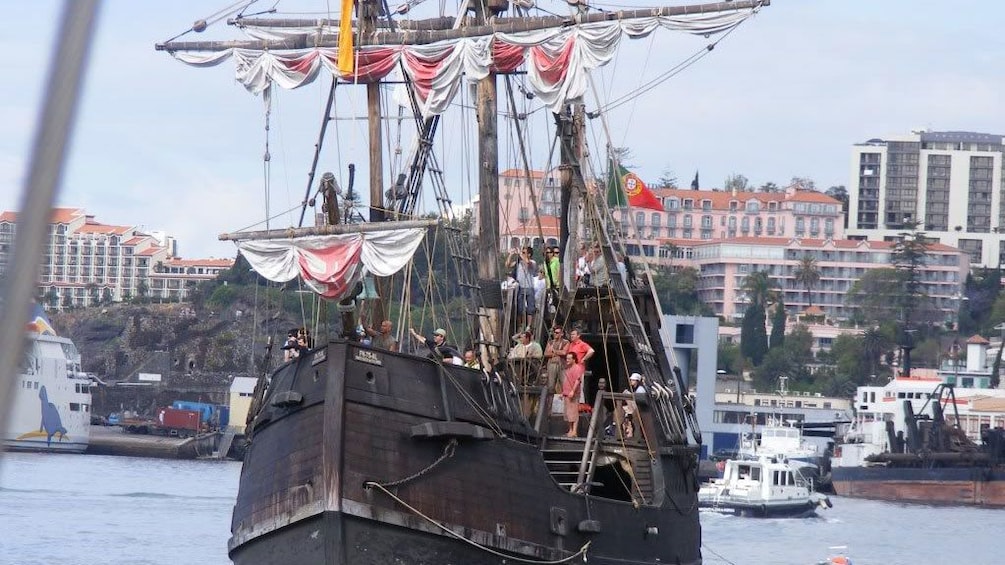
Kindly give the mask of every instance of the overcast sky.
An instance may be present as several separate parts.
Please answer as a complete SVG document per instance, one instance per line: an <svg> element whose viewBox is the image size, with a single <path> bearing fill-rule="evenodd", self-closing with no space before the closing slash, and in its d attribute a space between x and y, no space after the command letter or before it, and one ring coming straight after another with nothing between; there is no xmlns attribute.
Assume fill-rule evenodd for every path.
<svg viewBox="0 0 1005 565"><path fill-rule="evenodd" d="M653 182L669 167L685 187L698 169L703 188L716 188L730 173L744 173L756 186L768 181L784 184L793 176L813 178L819 188L849 183L850 144L920 128L1005 133L1002 19L1005 3L974 0L777 0L739 28L706 57L656 89L615 110L609 117L615 144L630 147L636 172ZM104 3L59 204L84 208L104 223L137 225L174 234L184 258L233 256L233 245L216 241L216 234L249 226L265 216L263 103L234 82L231 61L212 69L190 68L153 49L153 44L173 36L230 2L198 0L157 2L114 0ZM16 209L61 4L41 1L6 3L0 49L4 56L0 97L0 209ZM327 77L307 87L278 95L271 119L270 213L288 210L302 199L327 87ZM616 60L597 77L604 97L614 98L667 71L710 41L663 31L647 39L625 42ZM460 166L472 150L469 130L458 125L473 116L462 108L447 120L437 148L460 202L470 197L474 173ZM320 170L335 170L344 181L345 163L354 162L365 171L365 123L337 122L338 137L330 136ZM543 168L548 163L549 116L538 110L529 121L532 166ZM280 10L337 10L337 1L282 0ZM340 115L357 115L363 89L340 88ZM502 168L520 166L514 144L507 134L501 141ZM211 38L238 38L238 34L220 23L206 34ZM541 7L566 14L565 2L542 0ZM296 214L278 217L273 228L297 222ZM637 0L623 0L622 6L647 4ZM615 10L617 2L593 4ZM356 182L365 191L365 172Z"/></svg>

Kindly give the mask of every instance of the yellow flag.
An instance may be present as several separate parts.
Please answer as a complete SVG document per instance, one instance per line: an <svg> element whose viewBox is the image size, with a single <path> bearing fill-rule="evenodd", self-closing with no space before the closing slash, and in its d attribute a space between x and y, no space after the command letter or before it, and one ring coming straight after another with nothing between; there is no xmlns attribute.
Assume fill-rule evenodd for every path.
<svg viewBox="0 0 1005 565"><path fill-rule="evenodd" d="M341 7L337 67L342 76L347 76L352 74L354 69L354 53L352 23L353 5L353 0L342 0Z"/></svg>

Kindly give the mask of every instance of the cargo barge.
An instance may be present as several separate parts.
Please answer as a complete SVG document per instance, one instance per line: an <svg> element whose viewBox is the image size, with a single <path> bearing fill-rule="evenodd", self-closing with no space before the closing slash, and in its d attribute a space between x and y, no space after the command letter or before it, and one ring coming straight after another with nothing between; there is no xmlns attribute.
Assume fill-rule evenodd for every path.
<svg viewBox="0 0 1005 565"><path fill-rule="evenodd" d="M968 404L956 395L953 385L940 384L928 392L918 391L919 383L900 378L901 383L893 383L897 392L875 404L875 398L866 398L860 410L853 428L846 436L845 442L836 446L830 475L837 495L900 502L1005 507L1005 430L987 424L980 431L979 439L975 442L960 427L960 407Z"/></svg>

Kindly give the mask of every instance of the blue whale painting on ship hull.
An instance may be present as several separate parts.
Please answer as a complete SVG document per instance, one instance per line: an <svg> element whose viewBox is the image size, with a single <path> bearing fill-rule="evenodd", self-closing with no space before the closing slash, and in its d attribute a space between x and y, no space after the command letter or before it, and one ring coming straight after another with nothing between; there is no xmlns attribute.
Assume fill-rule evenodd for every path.
<svg viewBox="0 0 1005 565"><path fill-rule="evenodd" d="M47 445L51 445L52 437L58 433L60 442L65 439L67 431L63 426L61 421L61 417L55 405L48 401L46 387L42 386L39 391L39 395L41 407L41 419L39 431L46 433Z"/></svg>
<svg viewBox="0 0 1005 565"><path fill-rule="evenodd" d="M35 438L45 437L47 446L51 446L53 437L58 434L58 441L61 442L68 439L66 428L63 426L60 413L54 403L49 402L46 387L42 386L39 391L40 410L41 416L40 422L38 430L23 434L16 438L18 440L29 440Z"/></svg>

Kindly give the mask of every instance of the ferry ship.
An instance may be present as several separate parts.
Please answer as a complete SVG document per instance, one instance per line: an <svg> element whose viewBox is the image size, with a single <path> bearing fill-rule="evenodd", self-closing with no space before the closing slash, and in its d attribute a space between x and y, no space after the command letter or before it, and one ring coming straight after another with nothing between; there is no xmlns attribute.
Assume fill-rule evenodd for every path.
<svg viewBox="0 0 1005 565"><path fill-rule="evenodd" d="M3 440L7 450L82 453L88 447L90 429L91 379L81 369L80 355L70 339L57 335L39 306L33 320L27 324L28 346L21 366L14 378L18 380L12 392L8 422Z"/></svg>

